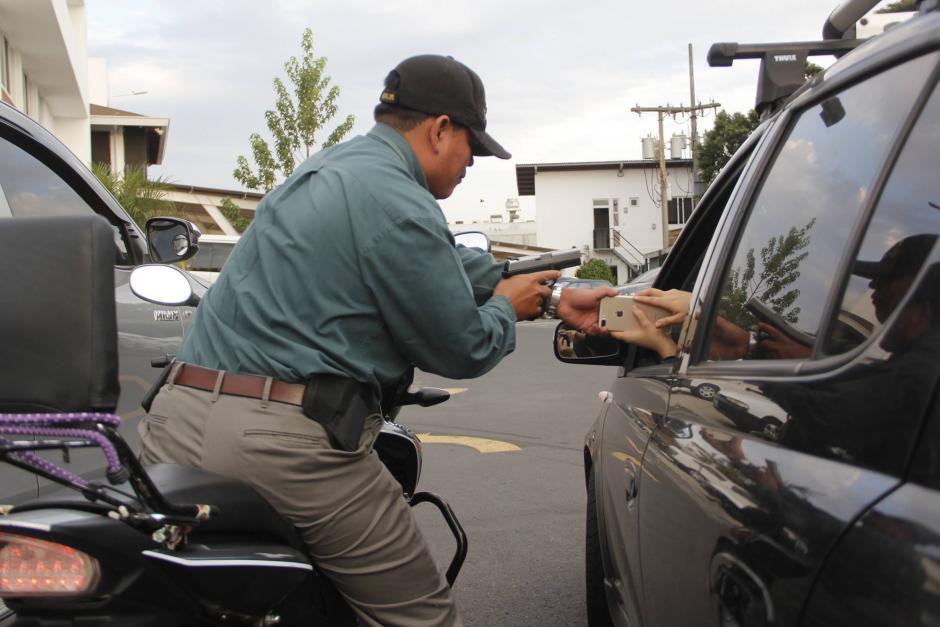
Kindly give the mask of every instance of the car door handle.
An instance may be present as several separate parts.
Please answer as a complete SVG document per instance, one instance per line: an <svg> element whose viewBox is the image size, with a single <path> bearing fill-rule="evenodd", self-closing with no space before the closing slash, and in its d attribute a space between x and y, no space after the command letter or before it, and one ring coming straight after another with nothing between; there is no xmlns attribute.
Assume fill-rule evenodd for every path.
<svg viewBox="0 0 940 627"><path fill-rule="evenodd" d="M730 624L725 622L730 619L732 624L749 625L763 627L774 624L774 609L768 588L758 574L737 557L722 551L713 557L711 571L711 589L718 599L719 611L722 616L722 624Z"/></svg>

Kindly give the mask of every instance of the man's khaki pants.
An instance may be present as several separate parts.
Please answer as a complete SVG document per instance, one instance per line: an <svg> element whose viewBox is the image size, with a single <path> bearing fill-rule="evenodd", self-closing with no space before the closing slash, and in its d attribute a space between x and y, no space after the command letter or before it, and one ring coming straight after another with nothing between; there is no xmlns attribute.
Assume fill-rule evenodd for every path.
<svg viewBox="0 0 940 627"><path fill-rule="evenodd" d="M436 626L462 624L448 586L443 580L398 484L371 449L383 421L378 414L369 417L358 450L351 452L333 449L322 426L302 414L300 407L257 399L223 395L168 383L156 396L149 415L140 424L143 463L172 463L194 466L249 483L281 513L293 522L307 544L314 562L335 584L366 625Z"/></svg>

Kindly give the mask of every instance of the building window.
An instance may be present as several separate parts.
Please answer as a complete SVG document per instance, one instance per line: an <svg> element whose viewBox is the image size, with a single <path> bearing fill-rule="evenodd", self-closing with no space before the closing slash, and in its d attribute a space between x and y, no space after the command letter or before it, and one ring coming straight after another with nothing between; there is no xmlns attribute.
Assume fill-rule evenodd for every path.
<svg viewBox="0 0 940 627"><path fill-rule="evenodd" d="M680 226L685 224L691 215L694 207L693 197L676 197L668 201L668 216L670 226Z"/></svg>
<svg viewBox="0 0 940 627"><path fill-rule="evenodd" d="M613 199L612 202L612 213L611 211L612 217L613 227L619 227L619 204L618 199Z"/></svg>
<svg viewBox="0 0 940 627"><path fill-rule="evenodd" d="M639 198L637 197L633 197L629 199L629 207L634 208L640 207L639 206Z"/></svg>

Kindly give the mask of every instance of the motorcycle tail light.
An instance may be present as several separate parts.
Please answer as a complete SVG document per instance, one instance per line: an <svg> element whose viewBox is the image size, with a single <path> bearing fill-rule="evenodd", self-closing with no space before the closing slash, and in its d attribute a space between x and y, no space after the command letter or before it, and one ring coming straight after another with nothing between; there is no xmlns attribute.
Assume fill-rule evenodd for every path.
<svg viewBox="0 0 940 627"><path fill-rule="evenodd" d="M69 546L19 535L0 533L0 598L9 599L29 597L71 597L80 596L94 590L100 576L100 568L97 560L89 555Z"/></svg>

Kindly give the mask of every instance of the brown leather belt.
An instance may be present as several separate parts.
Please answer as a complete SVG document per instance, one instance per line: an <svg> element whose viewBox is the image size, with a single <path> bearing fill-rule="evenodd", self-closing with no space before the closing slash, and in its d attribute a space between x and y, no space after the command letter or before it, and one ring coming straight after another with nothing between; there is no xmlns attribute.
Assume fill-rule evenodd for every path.
<svg viewBox="0 0 940 627"><path fill-rule="evenodd" d="M264 398L264 393L267 377L223 372L223 379L218 393L260 399ZM210 391L215 391L220 371L189 364L182 364L172 380L174 384ZM306 385L297 383L287 383L272 378L268 397L271 401L301 406Z"/></svg>

